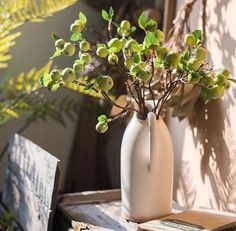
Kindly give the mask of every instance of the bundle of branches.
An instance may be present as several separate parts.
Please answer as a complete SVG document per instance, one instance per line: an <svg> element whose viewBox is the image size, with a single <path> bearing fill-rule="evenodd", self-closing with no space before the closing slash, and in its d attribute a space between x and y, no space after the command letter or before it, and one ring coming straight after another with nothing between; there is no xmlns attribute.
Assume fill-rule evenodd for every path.
<svg viewBox="0 0 236 231"><path fill-rule="evenodd" d="M191 112L193 112L194 105L199 98L201 92L199 88L189 84L183 84L181 88L174 90L170 98L165 105L162 111L162 115L164 116L167 110L167 108L172 107L173 109L173 116L177 116L180 120L190 115ZM183 38L186 31L189 32L191 31L189 24L190 17L194 6L198 0L186 0L182 7L179 9L174 21L173 22L173 26L168 35L166 35L165 43L169 49L178 51L179 52L183 52L184 50ZM105 72L112 75L115 83L115 88L111 90L111 93L114 93L114 97L117 98L117 102L121 101L125 104L123 95L127 95L127 89L121 80L123 77L123 73L118 68L118 71L114 71L115 68L109 64L106 60L99 60L96 64L97 72ZM118 10L117 14L114 18L114 20L118 21L122 18L129 19L136 27L137 25L135 23L140 12L136 6L138 3L138 1L130 1L126 0ZM205 47L206 8L206 0L202 0L202 23L203 39L202 43ZM98 74L94 70L86 71L86 78L92 79ZM160 81L152 85L153 89L158 91L164 83ZM135 37L138 37L142 38L142 31L138 30L135 33ZM107 32L101 33L97 31L92 31L100 35L102 42L102 39ZM84 91L82 87L80 87L81 92L90 94L90 93L94 96L93 92ZM161 69L156 71L155 75L162 75ZM143 5L142 9L146 9ZM149 14L148 10L145 14ZM152 15L148 15L149 18ZM112 110L112 113L116 110ZM114 3L115 7L117 5ZM95 3L91 4L94 5Z"/></svg>

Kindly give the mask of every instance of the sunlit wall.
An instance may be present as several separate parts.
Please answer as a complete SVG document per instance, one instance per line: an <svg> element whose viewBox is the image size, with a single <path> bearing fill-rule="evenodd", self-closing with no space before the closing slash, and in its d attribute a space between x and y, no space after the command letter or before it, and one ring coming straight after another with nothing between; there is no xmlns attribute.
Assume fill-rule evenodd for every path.
<svg viewBox="0 0 236 231"><path fill-rule="evenodd" d="M196 113L191 120L185 119L180 122L176 119L169 118L169 125L174 143L175 159L175 171L174 198L179 204L190 207L194 207L203 206L228 211L236 212L236 113L236 86L233 86L225 95L223 99L211 102L205 107L200 100L196 106ZM236 76L236 26L235 21L236 17L235 13L236 5L236 1L224 0L207 0L207 21L206 30L207 48L210 50L209 61L214 64L214 68L227 67L232 71L232 75ZM201 28L200 5L200 0L194 7L190 21L192 30ZM179 0L178 7L184 2Z"/></svg>

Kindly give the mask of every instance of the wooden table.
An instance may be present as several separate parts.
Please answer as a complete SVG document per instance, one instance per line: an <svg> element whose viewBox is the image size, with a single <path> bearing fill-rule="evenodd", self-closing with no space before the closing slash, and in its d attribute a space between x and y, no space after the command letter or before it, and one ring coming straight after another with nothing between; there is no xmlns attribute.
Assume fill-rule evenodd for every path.
<svg viewBox="0 0 236 231"><path fill-rule="evenodd" d="M59 200L59 204L55 216L55 220L54 225L55 230L60 231L70 230L71 227L81 227L76 230L89 230L106 231L108 230L123 231L127 230L132 231L138 230L138 226L137 223L131 222L124 219L121 215L121 208L120 203L121 195L120 190L105 190L107 191L84 192L80 193L66 194L62 195ZM177 206L174 202L173 207L173 212L178 212L182 211L182 208Z"/></svg>

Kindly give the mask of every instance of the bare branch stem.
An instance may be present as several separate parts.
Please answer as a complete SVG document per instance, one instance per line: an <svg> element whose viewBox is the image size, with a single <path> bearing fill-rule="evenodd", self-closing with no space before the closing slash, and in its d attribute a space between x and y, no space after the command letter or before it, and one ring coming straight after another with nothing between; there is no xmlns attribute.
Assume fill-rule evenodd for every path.
<svg viewBox="0 0 236 231"><path fill-rule="evenodd" d="M202 11L201 15L202 19L202 28L203 34L202 43L205 48L206 44L206 10L207 0L202 0Z"/></svg>
<svg viewBox="0 0 236 231"><path fill-rule="evenodd" d="M88 86L84 83L79 82L78 80L74 80L73 83L79 86L87 87L85 86ZM91 89L97 93L99 93L99 90L93 87Z"/></svg>
<svg viewBox="0 0 236 231"><path fill-rule="evenodd" d="M128 107L122 111L117 115L108 119L108 123L124 117L131 111L135 109L131 107Z"/></svg>

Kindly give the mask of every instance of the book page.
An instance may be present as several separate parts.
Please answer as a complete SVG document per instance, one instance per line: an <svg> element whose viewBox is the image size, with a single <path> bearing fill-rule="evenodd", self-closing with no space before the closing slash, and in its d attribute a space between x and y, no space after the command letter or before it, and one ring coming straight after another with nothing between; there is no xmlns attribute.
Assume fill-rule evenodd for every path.
<svg viewBox="0 0 236 231"><path fill-rule="evenodd" d="M192 231L209 230L224 230L230 227L236 227L236 218L233 214L216 212L209 212L209 210L205 211L187 210L182 212L161 218L161 219L151 221L139 224L139 230L152 230L154 231L162 229L165 230L189 230L190 227Z"/></svg>

